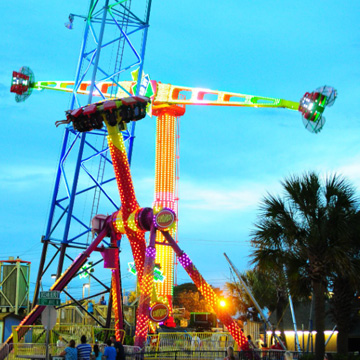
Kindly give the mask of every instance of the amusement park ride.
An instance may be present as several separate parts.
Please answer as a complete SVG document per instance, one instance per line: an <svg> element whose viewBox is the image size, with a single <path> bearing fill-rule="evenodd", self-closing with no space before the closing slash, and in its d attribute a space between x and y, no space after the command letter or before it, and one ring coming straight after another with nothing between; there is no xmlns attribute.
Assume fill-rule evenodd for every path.
<svg viewBox="0 0 360 360"><path fill-rule="evenodd" d="M156 245L166 246L174 251L180 263L187 272L220 319L227 328L239 346L245 347L246 339L237 324L220 306L216 295L195 267L188 256L179 247L171 234L176 222L176 214L174 210L174 194L173 190L174 170L171 166L174 162L174 129L176 118L185 114L185 107L180 105L205 105L277 108L286 108L300 111L307 129L316 133L320 131L324 124L323 114L325 107L333 105L336 98L336 92L333 88L325 86L303 96L299 103L281 99L177 86L152 82L155 91L151 99L141 96L124 97L125 93L121 89L114 100L107 91L113 85L107 81L96 85L104 97L110 99L66 112L67 119L56 124L72 124L76 131L86 132L102 128L105 123L108 133L108 142L122 205L120 209L104 220L103 216L94 216L93 229L98 235L90 246L57 281L50 290L62 290L74 273L78 271L93 250L104 251L99 245L103 238L107 236L111 238L112 259L118 259L117 242L125 233L131 244L141 290L141 296L136 328L136 345L142 347L145 341L149 324L149 313L153 284L156 253ZM156 200L154 208L142 208L137 204L121 130L126 129L126 123L144 118L150 102L152 106L152 113L158 117L157 121L158 135L157 139ZM27 95L33 89L47 89L71 92L74 82L30 82L30 76L14 72L12 90L19 96ZM120 299L119 273L113 270L112 281L114 311L121 308ZM42 311L42 307L37 305L27 319L27 325ZM121 86L131 93L134 82L122 82ZM89 83L82 83L78 92L87 95ZM189 100L178 98L182 91L191 92ZM121 329L122 316L118 314L116 321L116 330ZM208 94L215 95L218 99L210 101L205 99ZM147 246L144 233L150 231L150 239ZM156 233L160 234L165 240L156 238ZM165 150L166 155L158 153Z"/></svg>
<svg viewBox="0 0 360 360"><path fill-rule="evenodd" d="M206 282L188 256L179 246L175 240L177 211L175 182L176 160L176 130L177 118L184 115L186 105L200 105L275 108L284 108L300 111L305 126L310 132L318 133L324 125L325 120L323 113L326 107L333 105L337 95L336 90L331 87L324 86L304 95L299 103L283 99L164 84L139 75L140 81L75 81L35 81L32 71L27 67L22 67L19 72L13 72L11 91L16 93L16 101L20 102L28 98L33 90L54 90L76 94L101 97L102 101L72 108L66 112L66 120L60 121L56 125L67 124L67 128L72 128L79 134L93 132L106 128L108 146L122 206L109 216L97 215L92 219L92 230L97 236L64 272L58 271L57 279L50 290L63 291L72 278L80 271L93 251L99 251L103 255L105 268L111 269L111 296L115 319L115 335L120 340L120 331L123 327L121 289L121 280L118 241L125 235L129 239L135 263L141 294L136 324L135 345L143 348L149 328L150 308L158 303L165 303L172 314L172 299L174 254L239 346L244 349L248 348L247 341L239 326L219 304L219 300L210 285ZM147 112L157 117L155 188L155 199L153 207L140 207L137 201L131 176L128 156L122 132L126 130L128 125L145 117ZM20 337L26 332L25 325L32 325L44 310L44 306L36 305L16 330ZM154 285L154 268L159 265L165 281L156 283L156 300L152 297ZM106 237L110 238L109 246L105 247L102 242ZM146 231L150 233L148 242L145 238ZM12 336L5 343L12 343ZM141 66L138 74L142 74Z"/></svg>

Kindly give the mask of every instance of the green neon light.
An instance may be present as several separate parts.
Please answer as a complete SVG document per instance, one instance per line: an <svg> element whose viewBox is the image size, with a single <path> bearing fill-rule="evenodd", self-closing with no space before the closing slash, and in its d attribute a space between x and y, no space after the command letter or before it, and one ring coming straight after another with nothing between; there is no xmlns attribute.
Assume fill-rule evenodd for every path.
<svg viewBox="0 0 360 360"><path fill-rule="evenodd" d="M145 89L144 93L140 93L140 95L145 96L151 98L154 96L154 90L152 84L150 80L150 76L148 74L144 74L143 72L142 76L141 87L145 87L146 91ZM133 94L136 94L137 86L137 82L139 74L139 69L137 69L133 71L132 70L131 74L133 81L136 82L134 86L133 84L132 91L133 89Z"/></svg>
<svg viewBox="0 0 360 360"><path fill-rule="evenodd" d="M154 270L154 281L157 282L163 282L165 279L165 277L162 272L159 268L155 267ZM134 275L138 274L137 273L136 269L135 264L134 262L129 262L128 264L128 268L129 272L133 274Z"/></svg>
<svg viewBox="0 0 360 360"><path fill-rule="evenodd" d="M81 279L89 277L89 273L93 271L95 269L91 269L92 268L92 264L88 264L90 263L86 264L80 269L84 272L82 272L79 274L79 278ZM89 268L90 270L88 271Z"/></svg>

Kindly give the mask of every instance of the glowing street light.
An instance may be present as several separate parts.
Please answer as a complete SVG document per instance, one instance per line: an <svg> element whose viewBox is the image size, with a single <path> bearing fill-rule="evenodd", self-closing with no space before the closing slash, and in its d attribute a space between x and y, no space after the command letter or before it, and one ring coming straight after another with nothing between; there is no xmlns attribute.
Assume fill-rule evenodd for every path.
<svg viewBox="0 0 360 360"><path fill-rule="evenodd" d="M90 285L89 283L84 283L83 285L82 294L82 298L84 298L85 290L87 288L89 289L88 292L88 296L90 292Z"/></svg>
<svg viewBox="0 0 360 360"><path fill-rule="evenodd" d="M225 300L220 300L219 304L221 307L225 307L226 305L226 304Z"/></svg>

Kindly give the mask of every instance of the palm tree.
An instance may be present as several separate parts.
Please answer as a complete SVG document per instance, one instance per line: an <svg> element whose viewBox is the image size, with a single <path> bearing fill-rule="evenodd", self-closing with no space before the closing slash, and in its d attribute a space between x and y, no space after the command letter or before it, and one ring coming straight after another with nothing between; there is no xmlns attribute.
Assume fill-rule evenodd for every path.
<svg viewBox="0 0 360 360"><path fill-rule="evenodd" d="M358 308L360 287L359 279L360 269L360 243L358 235L360 231L360 212L358 212L354 218L354 222L353 227L355 234L351 243L347 248L349 256L351 260L351 266L346 273L338 273L334 272L330 274L329 278L332 292L332 296L330 296L330 311L337 325L338 334L337 341L337 347L338 353L347 354L348 350L348 343L349 331L353 321L358 312Z"/></svg>
<svg viewBox="0 0 360 360"><path fill-rule="evenodd" d="M311 172L299 177L293 176L282 182L285 192L283 197L275 196L269 194L262 200L260 216L253 233L252 244L254 248L252 255L253 263L263 270L269 269L282 273L286 268L289 286L293 291L300 282L307 279L311 284L314 300L315 309L316 347L315 356L317 360L322 360L324 356L325 344L324 340L325 296L328 290L328 275L333 272L344 274L352 266L347 251L353 235L353 219L358 207L358 201L353 187L341 177L336 174L325 179L323 185L317 173Z"/></svg>

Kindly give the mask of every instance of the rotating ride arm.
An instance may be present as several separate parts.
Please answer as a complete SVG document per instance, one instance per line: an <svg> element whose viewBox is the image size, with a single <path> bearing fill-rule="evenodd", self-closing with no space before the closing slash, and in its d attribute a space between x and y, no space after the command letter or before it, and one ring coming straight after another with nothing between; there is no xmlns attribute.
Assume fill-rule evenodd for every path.
<svg viewBox="0 0 360 360"><path fill-rule="evenodd" d="M174 105L202 105L225 106L254 107L277 108L287 108L293 110L298 110L299 106L299 102L295 102L282 99L236 93L208 89L180 86L151 81L155 93L152 99L154 109L159 110ZM79 94L89 95L90 81L84 81L74 90L75 81L40 81L31 84L30 87L35 90L53 90L71 93L75 92ZM133 88L136 83L131 81L125 81L119 82L120 87L115 96L111 91L111 87L118 85L112 82L105 81L96 83L96 89L92 96L102 96L107 99L125 97L133 93ZM180 94L186 95L186 99L181 99Z"/></svg>
<svg viewBox="0 0 360 360"><path fill-rule="evenodd" d="M326 106L331 106L334 102L337 96L337 92L333 87L327 86L323 86L310 93L306 92L299 102L295 102L283 99L206 89L172 85L154 81L151 81L147 75L148 80L146 90L150 89L152 105L152 113L156 116L163 111L179 116L184 114L186 105L229 106L263 108L286 108L292 110L297 110L301 112L304 124L306 129L313 133L318 133L322 128L326 120L322 115ZM22 67L19 72L13 72L13 82L11 88L11 92L16 92L16 102L23 101L29 97L32 90L43 90L45 89L89 95L90 81L75 84L73 81L43 81L35 82L32 71L26 67ZM100 96L104 99L110 99L116 97L125 97L135 93L135 81L125 81L117 83L106 81L100 81L95 84L95 89L92 96ZM111 91L113 86L118 87L116 95Z"/></svg>
<svg viewBox="0 0 360 360"><path fill-rule="evenodd" d="M179 116L184 114L186 105L229 106L263 108L285 108L301 112L304 124L306 129L313 133L319 133L325 122L323 115L325 107L333 104L337 96L337 92L333 87L327 86L323 86L310 93L306 92L299 102L290 101L283 99L206 89L172 85L148 80L146 91L151 88L152 113L156 116L163 111ZM90 81L75 84L73 81L43 81L35 82L33 74L29 68L24 67L18 72L13 72L13 82L11 87L11 91L16 93L16 101L23 101L29 97L32 90L42 90L47 89L89 95ZM104 99L110 99L115 97L125 97L135 93L135 81L124 81L117 84L107 81L101 81L95 84L94 96L100 96ZM111 89L118 86L118 90L115 95Z"/></svg>
<svg viewBox="0 0 360 360"><path fill-rule="evenodd" d="M239 347L244 351L250 350L247 339L239 326L225 310L221 308L219 299L211 287L202 276L186 253L182 250L180 248L168 231L161 231L168 243L174 250L178 258L178 260L195 284L200 292L204 297L207 302L213 309L220 321L225 325Z"/></svg>

